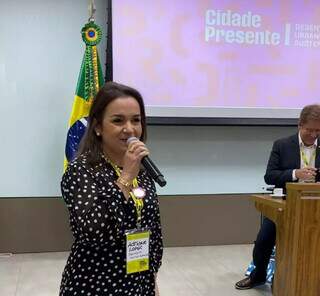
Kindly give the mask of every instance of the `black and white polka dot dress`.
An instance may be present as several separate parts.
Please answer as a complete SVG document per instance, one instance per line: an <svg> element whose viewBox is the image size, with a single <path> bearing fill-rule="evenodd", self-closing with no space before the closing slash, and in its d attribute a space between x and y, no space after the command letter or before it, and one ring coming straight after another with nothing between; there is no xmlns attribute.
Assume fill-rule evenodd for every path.
<svg viewBox="0 0 320 296"><path fill-rule="evenodd" d="M147 227L151 230L150 243L150 270L126 275L126 250L125 231L136 228L136 210L131 197L127 202L121 191L115 183L117 176L111 166L102 157L100 164L93 168L88 165L86 156L81 156L69 165L62 179L61 186L62 194L68 208L70 217L70 226L75 239L63 273L59 296L79 295L92 296L127 296L151 296L155 294L154 276L161 264L163 249L158 199L156 193L154 183L144 171L140 172L138 178L139 185L147 191L142 212L142 227Z"/></svg>

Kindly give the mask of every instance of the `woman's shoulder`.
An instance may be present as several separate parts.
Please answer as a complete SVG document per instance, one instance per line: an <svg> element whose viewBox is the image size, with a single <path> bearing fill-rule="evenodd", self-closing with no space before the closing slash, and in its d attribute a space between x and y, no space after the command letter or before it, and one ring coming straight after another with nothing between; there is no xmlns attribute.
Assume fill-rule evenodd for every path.
<svg viewBox="0 0 320 296"><path fill-rule="evenodd" d="M69 163L66 172L68 171L72 172L76 171L80 172L81 171L85 171L95 176L95 175L100 174L103 170L104 166L104 162L105 162L103 158L98 163L92 164L89 159L88 154L89 153L83 153L75 158L74 160Z"/></svg>
<svg viewBox="0 0 320 296"><path fill-rule="evenodd" d="M70 162L68 163L67 170L71 170L78 169L82 167L85 168L89 166L88 159L88 158L87 154L82 154L78 156Z"/></svg>

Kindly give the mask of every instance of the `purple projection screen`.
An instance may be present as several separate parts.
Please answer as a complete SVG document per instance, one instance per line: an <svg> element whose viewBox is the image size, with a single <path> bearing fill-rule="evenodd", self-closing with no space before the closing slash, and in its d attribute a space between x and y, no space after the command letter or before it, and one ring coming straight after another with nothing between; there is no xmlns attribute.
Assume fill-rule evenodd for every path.
<svg viewBox="0 0 320 296"><path fill-rule="evenodd" d="M112 2L113 60L113 80L130 85L140 90L146 102L148 115L158 117L269 118L297 118L301 107L307 104L319 102L320 92L320 6L319 0L286 0L276 1L258 0L254 1L224 0L215 1L193 0L188 1L182 0L122 0Z"/></svg>

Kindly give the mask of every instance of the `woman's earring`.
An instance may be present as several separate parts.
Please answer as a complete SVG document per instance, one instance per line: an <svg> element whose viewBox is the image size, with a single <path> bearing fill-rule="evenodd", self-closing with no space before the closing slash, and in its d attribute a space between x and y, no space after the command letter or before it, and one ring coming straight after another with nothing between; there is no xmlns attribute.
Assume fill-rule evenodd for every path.
<svg viewBox="0 0 320 296"><path fill-rule="evenodd" d="M100 134L99 131L98 133L97 131L96 134L99 138Z"/></svg>

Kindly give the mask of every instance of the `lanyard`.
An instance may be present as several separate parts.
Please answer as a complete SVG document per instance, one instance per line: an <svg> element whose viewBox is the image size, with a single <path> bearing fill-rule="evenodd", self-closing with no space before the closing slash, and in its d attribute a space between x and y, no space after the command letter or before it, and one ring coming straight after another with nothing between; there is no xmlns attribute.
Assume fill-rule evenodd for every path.
<svg viewBox="0 0 320 296"><path fill-rule="evenodd" d="M139 198L138 199L132 191L129 192L129 193L132 199L133 199L137 214L137 227L140 228L141 226L141 214L143 207L143 199ZM121 169L115 164L110 161L108 158L107 160L111 165L115 171L118 177L120 177L121 173ZM138 186L138 182L137 178L134 178L132 182L132 184L133 188L139 187Z"/></svg>
<svg viewBox="0 0 320 296"><path fill-rule="evenodd" d="M315 149L310 157L309 162L306 155L303 149L301 147L300 151L301 149L301 158L303 162L303 163L307 168L313 160L314 158L315 160L316 151Z"/></svg>

